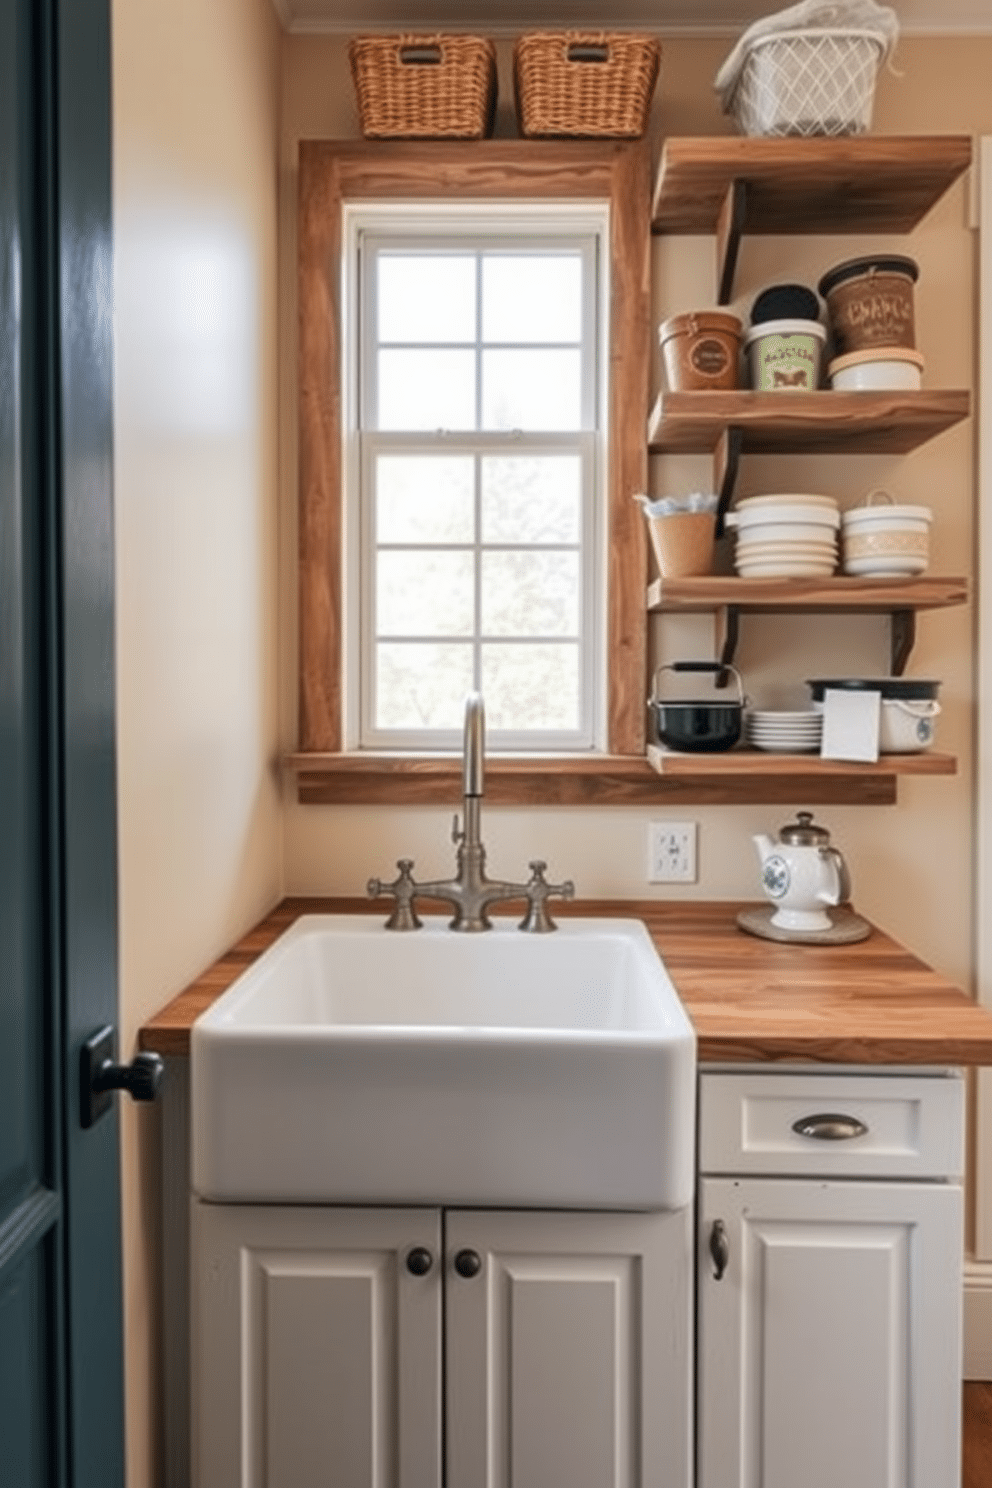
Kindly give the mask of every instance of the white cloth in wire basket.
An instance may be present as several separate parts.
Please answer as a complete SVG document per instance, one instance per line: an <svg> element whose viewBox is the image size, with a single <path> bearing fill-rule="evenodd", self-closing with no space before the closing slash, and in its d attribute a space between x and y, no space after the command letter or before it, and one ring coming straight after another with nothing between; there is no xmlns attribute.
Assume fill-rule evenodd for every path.
<svg viewBox="0 0 992 1488"><path fill-rule="evenodd" d="M863 133L870 127L877 67L890 55L899 31L894 11L866 0L805 0L800 4L757 22L743 35L714 81L725 111L733 114L742 132L749 135L845 135Z"/></svg>

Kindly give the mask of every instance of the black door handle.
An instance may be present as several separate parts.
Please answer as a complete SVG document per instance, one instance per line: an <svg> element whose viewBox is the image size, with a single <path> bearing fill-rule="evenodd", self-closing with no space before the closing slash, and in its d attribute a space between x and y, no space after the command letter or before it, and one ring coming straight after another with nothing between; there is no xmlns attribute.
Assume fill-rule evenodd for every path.
<svg viewBox="0 0 992 1488"><path fill-rule="evenodd" d="M135 1101L150 1101L156 1098L164 1070L164 1064L159 1054L141 1051L128 1066L115 1063L115 1035L112 1027L106 1025L83 1044L80 1056L80 1120L83 1128L89 1128L111 1107L113 1091L126 1090Z"/></svg>

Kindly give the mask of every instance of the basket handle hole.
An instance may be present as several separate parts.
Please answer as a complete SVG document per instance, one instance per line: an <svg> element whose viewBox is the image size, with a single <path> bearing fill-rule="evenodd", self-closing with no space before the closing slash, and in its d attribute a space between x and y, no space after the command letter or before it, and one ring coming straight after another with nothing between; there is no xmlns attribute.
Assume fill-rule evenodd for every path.
<svg viewBox="0 0 992 1488"><path fill-rule="evenodd" d="M405 65L439 65L442 61L442 53L440 45L420 46L407 45L399 48L399 60Z"/></svg>
<svg viewBox="0 0 992 1488"><path fill-rule="evenodd" d="M588 63L605 63L609 61L609 46L604 44L572 43L567 47L567 58L569 62Z"/></svg>

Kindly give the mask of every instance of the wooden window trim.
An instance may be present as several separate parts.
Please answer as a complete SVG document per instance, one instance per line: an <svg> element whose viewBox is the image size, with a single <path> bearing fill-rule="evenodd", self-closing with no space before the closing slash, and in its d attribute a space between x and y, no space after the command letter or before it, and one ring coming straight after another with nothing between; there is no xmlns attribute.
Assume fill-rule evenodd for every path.
<svg viewBox="0 0 992 1488"><path fill-rule="evenodd" d="M649 405L651 348L650 259L651 159L647 143L502 141L380 143L305 141L300 144L298 268L299 364L299 727L300 749L287 763L299 771L301 801L423 801L428 779L447 780L451 758L400 760L342 751L342 458L340 296L343 203L356 200L473 199L594 199L610 201L610 293L607 498L607 748L601 759L605 776L619 760L644 766L647 620L645 592L647 566L644 523L632 494L645 488L647 476L646 414ZM597 756L529 758L526 777L547 778L550 802L560 798L562 777L595 775ZM518 799L512 783L521 773L519 762L493 760L490 773L507 776L501 799Z"/></svg>

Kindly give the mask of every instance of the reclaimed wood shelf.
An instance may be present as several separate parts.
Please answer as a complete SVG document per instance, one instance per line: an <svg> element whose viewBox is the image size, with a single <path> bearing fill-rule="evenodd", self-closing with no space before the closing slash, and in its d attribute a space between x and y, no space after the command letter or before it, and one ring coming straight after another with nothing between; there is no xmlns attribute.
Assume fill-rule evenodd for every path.
<svg viewBox="0 0 992 1488"><path fill-rule="evenodd" d="M970 165L973 141L967 135L789 139L734 137L669 137L664 142L658 168L652 210L652 231L657 234L705 234L715 232L728 189L735 180L743 180L749 188L744 230L748 233L776 235L901 234L910 232Z"/></svg>
<svg viewBox="0 0 992 1488"><path fill-rule="evenodd" d="M860 578L840 575L824 579L789 578L751 579L735 576L709 575L655 580L647 589L647 608L653 612L702 612L733 605L739 612L756 614L783 611L798 613L888 613L900 610L931 610L964 604L969 598L968 579L921 576L917 578Z"/></svg>
<svg viewBox="0 0 992 1488"><path fill-rule="evenodd" d="M810 754L783 754L740 748L713 754L678 753L656 745L647 745L648 762L661 775L741 779L748 777L771 775L781 778L794 777L862 780L881 775L946 776L956 774L957 762L955 756L930 751L908 754L884 754L874 763L859 763L826 759Z"/></svg>
<svg viewBox="0 0 992 1488"><path fill-rule="evenodd" d="M715 234L717 241L717 299L722 304L730 302L741 239L746 234L902 234L910 232L969 166L973 151L969 136L948 136L786 139L723 137L669 137L662 148L652 207L653 234Z"/></svg>
<svg viewBox="0 0 992 1488"><path fill-rule="evenodd" d="M660 393L649 416L647 436L650 454L716 453L729 430L739 431L740 454L906 454L970 416L971 398L968 390L857 392L815 391L816 392L694 391Z"/></svg>
<svg viewBox="0 0 992 1488"><path fill-rule="evenodd" d="M680 756L680 765L657 772L646 753L627 756L594 755L538 758L486 757L486 806L565 807L748 805L892 805L897 797L897 778L909 770L893 761L910 758L885 755L877 766L830 765L812 756L783 757L735 750L717 759L700 755ZM456 809L462 800L462 766L460 756L381 756L300 752L284 757L283 764L296 778L298 799L302 804L433 805ZM930 763L915 767L912 773L951 773Z"/></svg>

